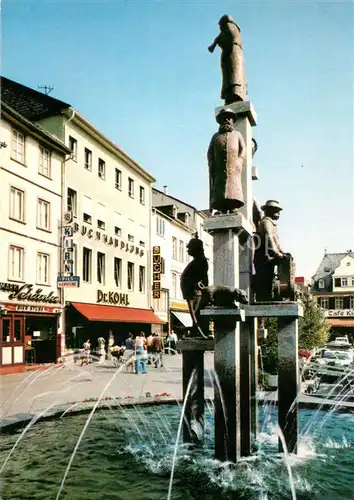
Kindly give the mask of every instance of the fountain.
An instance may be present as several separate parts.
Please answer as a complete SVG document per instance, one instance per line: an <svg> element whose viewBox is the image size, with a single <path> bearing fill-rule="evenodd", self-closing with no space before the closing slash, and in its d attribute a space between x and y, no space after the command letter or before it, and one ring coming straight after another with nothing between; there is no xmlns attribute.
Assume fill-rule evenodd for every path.
<svg viewBox="0 0 354 500"><path fill-rule="evenodd" d="M256 146L251 132L257 120L252 103L246 100L246 83L240 30L228 15L219 19L221 32L209 49L213 51L218 44L222 48L223 95L226 104L215 111L221 129L211 140L208 153L210 173L210 208L217 212L206 221L204 226L214 237L214 287L209 286L203 246L197 235L190 242L189 251L193 259L182 275L182 290L193 320L192 332L176 345L182 353L183 402L171 400L169 405L158 399L159 406L142 404L151 401L151 392L144 400L142 396L149 374L143 375L139 396L133 400L118 397L112 384L124 373L124 365L116 367L97 398L84 404L76 402L57 408L53 403L25 420L25 425L3 429L0 463L3 499L113 499L140 498L176 500L277 499L353 499L354 420L349 412L354 405L308 397L307 404L317 407L299 411L300 400L297 349L298 318L302 315L301 305L294 300L290 256L277 262L279 281L273 286L274 261L268 266L255 258L255 232L262 239L262 221L255 221L251 182L256 176L251 162ZM258 366L258 336L264 335L263 319L267 317L277 317L279 321L279 361L278 416L274 399L262 404L257 400ZM214 349L214 372L208 371L208 377L214 386L214 404L205 399L204 352ZM33 377L26 387L19 386L13 405L41 378L40 374ZM105 345L101 342L99 368L105 368ZM263 207L281 210L274 200L269 200ZM226 57L228 39L227 33L232 35L233 47ZM70 378L62 391L71 391L74 378ZM96 368L92 364L85 373L93 378ZM210 319L214 324L214 338L209 335ZM223 168L225 158L229 168L226 177ZM230 142L228 150L223 142L225 135ZM322 408L331 404L332 410L325 413ZM253 273L253 261L257 261L255 280ZM344 409L345 413L333 415L336 409ZM54 368L53 378L61 371Z"/></svg>

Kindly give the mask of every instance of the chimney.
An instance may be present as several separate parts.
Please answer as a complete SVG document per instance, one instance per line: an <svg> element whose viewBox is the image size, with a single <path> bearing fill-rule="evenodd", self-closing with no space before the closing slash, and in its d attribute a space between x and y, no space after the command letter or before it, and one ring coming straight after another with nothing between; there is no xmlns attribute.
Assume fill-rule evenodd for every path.
<svg viewBox="0 0 354 500"><path fill-rule="evenodd" d="M168 188L167 190L168 186L166 185L164 185L163 188L163 193L167 195L168 193Z"/></svg>

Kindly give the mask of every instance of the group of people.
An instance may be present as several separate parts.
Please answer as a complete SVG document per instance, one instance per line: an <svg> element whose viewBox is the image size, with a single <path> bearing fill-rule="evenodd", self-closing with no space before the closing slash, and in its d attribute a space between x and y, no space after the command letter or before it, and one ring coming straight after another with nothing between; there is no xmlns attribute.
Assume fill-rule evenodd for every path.
<svg viewBox="0 0 354 500"><path fill-rule="evenodd" d="M134 338L132 334L130 333L125 341L126 351L128 357L136 356L145 357L147 358L147 364L153 364L156 368L160 366L163 367L163 361L164 343L162 338L159 333L150 334L147 338L144 332L141 332Z"/></svg>

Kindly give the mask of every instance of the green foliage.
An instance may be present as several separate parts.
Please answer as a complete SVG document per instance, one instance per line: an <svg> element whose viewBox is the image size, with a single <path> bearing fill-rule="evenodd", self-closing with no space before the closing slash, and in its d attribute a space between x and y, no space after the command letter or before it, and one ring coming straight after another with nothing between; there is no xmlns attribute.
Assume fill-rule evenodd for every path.
<svg viewBox="0 0 354 500"><path fill-rule="evenodd" d="M315 348L324 346L328 339L329 333L329 326L321 309L310 295L305 295L301 298L304 310L304 317L299 319L299 348L311 350ZM268 329L267 339L259 341L261 349L264 372L274 375L278 373L278 322L277 318L266 318L264 322L264 327Z"/></svg>
<svg viewBox="0 0 354 500"><path fill-rule="evenodd" d="M329 332L330 328L321 309L317 304L314 298L311 295L307 294L302 297L302 302L304 310L304 317L299 320L299 347L310 350L314 348L323 347L328 340Z"/></svg>

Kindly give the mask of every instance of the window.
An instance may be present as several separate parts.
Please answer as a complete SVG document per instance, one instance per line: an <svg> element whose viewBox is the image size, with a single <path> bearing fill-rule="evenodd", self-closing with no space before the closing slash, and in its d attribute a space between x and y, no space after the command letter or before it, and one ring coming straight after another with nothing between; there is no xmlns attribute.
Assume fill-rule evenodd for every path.
<svg viewBox="0 0 354 500"><path fill-rule="evenodd" d="M10 197L10 218L14 219L18 221L24 222L24 192L16 188L12 187L11 186Z"/></svg>
<svg viewBox="0 0 354 500"><path fill-rule="evenodd" d="M350 306L349 304L350 309L354 309L354 296L350 296Z"/></svg>
<svg viewBox="0 0 354 500"><path fill-rule="evenodd" d="M129 197L134 198L134 180L132 178L128 178L128 193Z"/></svg>
<svg viewBox="0 0 354 500"><path fill-rule="evenodd" d="M181 239L179 242L179 259L182 263L184 259L184 243Z"/></svg>
<svg viewBox="0 0 354 500"><path fill-rule="evenodd" d="M37 284L49 284L49 255L42 253L38 252L37 255Z"/></svg>
<svg viewBox="0 0 354 500"><path fill-rule="evenodd" d="M159 217L156 217L156 229L157 235L164 237L165 235L165 220Z"/></svg>
<svg viewBox="0 0 354 500"><path fill-rule="evenodd" d="M115 235L117 236L121 236L122 232L121 228L120 228L117 226L114 227Z"/></svg>
<svg viewBox="0 0 354 500"><path fill-rule="evenodd" d="M177 238L173 237L172 238L172 257L173 259L177 259Z"/></svg>
<svg viewBox="0 0 354 500"><path fill-rule="evenodd" d="M85 163L84 165L85 169L89 170L90 172L92 169L92 151L87 148L85 148L84 151L84 157Z"/></svg>
<svg viewBox="0 0 354 500"><path fill-rule="evenodd" d="M5 343L9 343L10 341L10 318L3 318L2 323L3 331L3 335L2 342Z"/></svg>
<svg viewBox="0 0 354 500"><path fill-rule="evenodd" d="M172 297L175 298L176 298L177 294L177 277L176 273L172 273Z"/></svg>
<svg viewBox="0 0 354 500"><path fill-rule="evenodd" d="M319 304L321 308L326 309L330 308L329 307L329 301L328 297L320 297L320 304Z"/></svg>
<svg viewBox="0 0 354 500"><path fill-rule="evenodd" d="M102 230L105 230L105 222L101 220L98 219L97 222L97 227Z"/></svg>
<svg viewBox="0 0 354 500"><path fill-rule="evenodd" d="M121 190L122 188L122 173L120 169L115 168L115 187L116 189Z"/></svg>
<svg viewBox="0 0 354 500"><path fill-rule="evenodd" d="M87 248L83 247L83 263L82 278L84 282L91 282L92 268L92 250L91 250Z"/></svg>
<svg viewBox="0 0 354 500"><path fill-rule="evenodd" d="M77 140L74 138L70 136L69 137L69 148L71 151L72 155L72 159L75 161L77 161Z"/></svg>
<svg viewBox="0 0 354 500"><path fill-rule="evenodd" d="M127 278L127 284L129 292L134 290L134 263L130 262L128 262L127 265L127 271L128 269Z"/></svg>
<svg viewBox="0 0 354 500"><path fill-rule="evenodd" d="M102 252L97 252L97 279L98 283L103 284L105 283L105 254L101 253Z"/></svg>
<svg viewBox="0 0 354 500"><path fill-rule="evenodd" d="M139 244L141 247L145 247L145 242L141 240L140 239Z"/></svg>
<svg viewBox="0 0 354 500"><path fill-rule="evenodd" d="M334 286L337 287L341 287L341 278L334 278Z"/></svg>
<svg viewBox="0 0 354 500"><path fill-rule="evenodd" d="M347 278L342 278L341 284L343 288L344 287L348 286L348 282Z"/></svg>
<svg viewBox="0 0 354 500"><path fill-rule="evenodd" d="M40 147L40 154L39 169L39 173L44 176L49 177L50 177L51 173L51 152L43 147Z"/></svg>
<svg viewBox="0 0 354 500"><path fill-rule="evenodd" d="M50 203L44 200L40 199L38 199L37 204L37 228L49 231L50 229Z"/></svg>
<svg viewBox="0 0 354 500"><path fill-rule="evenodd" d="M22 331L21 324L22 320L20 319L14 319L14 341L17 342L21 342L22 340Z"/></svg>
<svg viewBox="0 0 354 500"><path fill-rule="evenodd" d="M351 280L351 286L354 286L354 277L352 277Z"/></svg>
<svg viewBox="0 0 354 500"><path fill-rule="evenodd" d="M134 236L129 234L128 235L128 241L130 242L134 242Z"/></svg>
<svg viewBox="0 0 354 500"><path fill-rule="evenodd" d="M322 279L320 279L318 283L318 285L319 289L323 289L324 287L324 280Z"/></svg>
<svg viewBox="0 0 354 500"><path fill-rule="evenodd" d="M140 204L145 205L145 191L144 187L140 186L139 190L139 194Z"/></svg>
<svg viewBox="0 0 354 500"><path fill-rule="evenodd" d="M25 138L23 134L18 131L14 129L13 128L12 141L12 153L11 157L15 160L19 162L24 164L25 162Z"/></svg>
<svg viewBox="0 0 354 500"><path fill-rule="evenodd" d="M114 260L114 278L116 286L116 287L120 288L121 287L122 271L122 259L115 257Z"/></svg>
<svg viewBox="0 0 354 500"><path fill-rule="evenodd" d="M98 177L102 179L103 180L105 180L106 166L105 162L103 160L99 158L98 161Z"/></svg>
<svg viewBox="0 0 354 500"><path fill-rule="evenodd" d="M335 297L335 309L343 309L343 297Z"/></svg>
<svg viewBox="0 0 354 500"><path fill-rule="evenodd" d="M68 188L67 193L67 211L72 211L75 216L76 216L77 212L77 192L74 190L70 188Z"/></svg>
<svg viewBox="0 0 354 500"><path fill-rule="evenodd" d="M10 246L9 251L9 279L14 280L24 280L24 249L20 247L14 246Z"/></svg>
<svg viewBox="0 0 354 500"><path fill-rule="evenodd" d="M139 292L145 292L145 267L143 266L139 266Z"/></svg>
<svg viewBox="0 0 354 500"><path fill-rule="evenodd" d="M92 224L92 216L86 213L83 213L83 221L88 224Z"/></svg>

